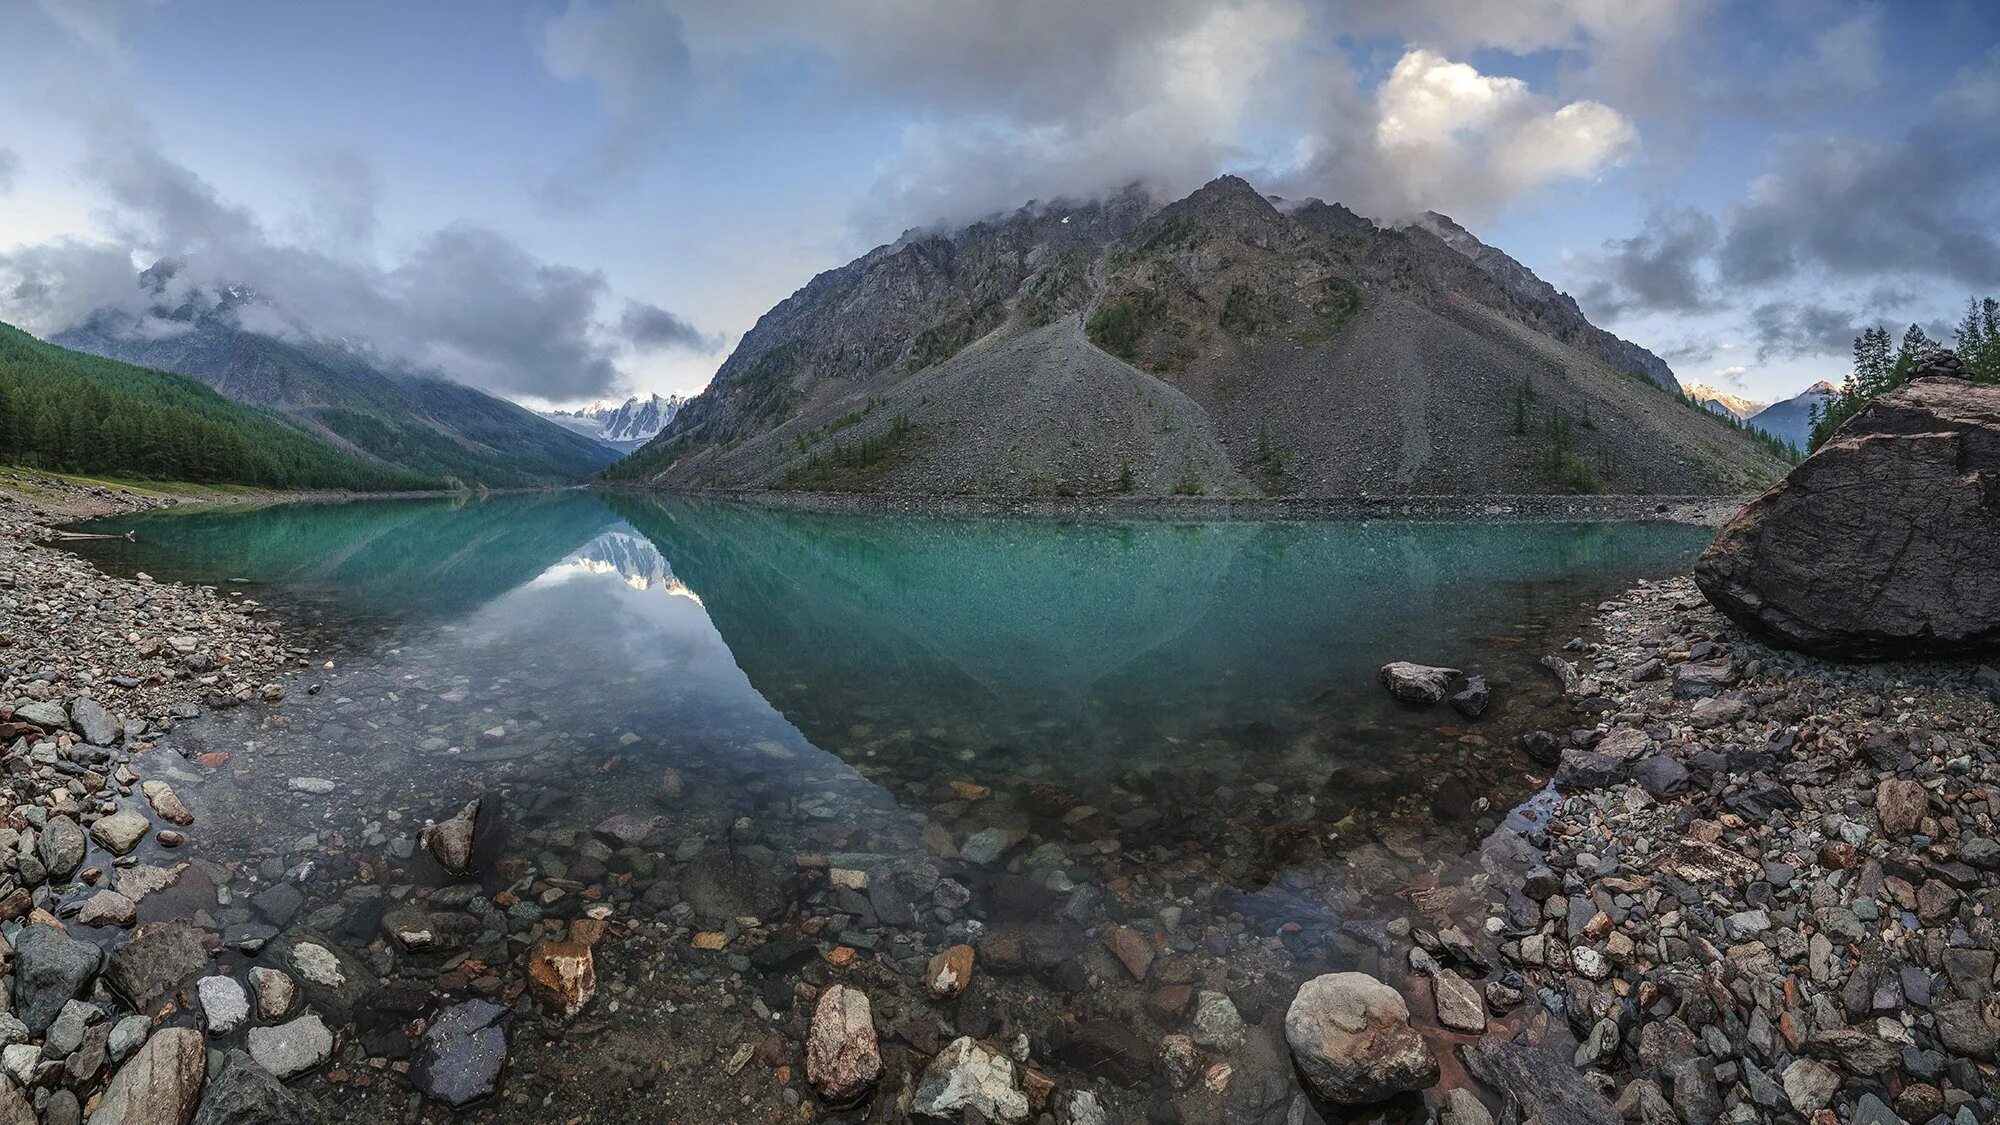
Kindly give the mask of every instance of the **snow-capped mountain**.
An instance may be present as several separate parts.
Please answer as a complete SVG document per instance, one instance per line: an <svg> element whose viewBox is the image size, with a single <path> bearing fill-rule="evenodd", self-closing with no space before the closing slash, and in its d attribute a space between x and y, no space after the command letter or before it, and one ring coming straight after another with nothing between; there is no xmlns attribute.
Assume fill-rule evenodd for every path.
<svg viewBox="0 0 2000 1125"><path fill-rule="evenodd" d="M1811 414L1814 407L1824 408L1827 401L1839 394L1839 388L1829 381L1821 381L1795 396L1770 405L1750 418L1752 424L1792 444L1803 451L1809 446L1811 434Z"/></svg>
<svg viewBox="0 0 2000 1125"><path fill-rule="evenodd" d="M1723 390L1699 383L1684 384L1684 393L1713 411L1732 416L1739 420L1747 420L1765 408L1765 404L1755 402Z"/></svg>
<svg viewBox="0 0 2000 1125"><path fill-rule="evenodd" d="M573 431L593 438L621 452L629 452L659 433L677 414L686 400L678 395L662 396L655 394L644 398L632 397L619 404L600 401L578 410L543 412L543 416Z"/></svg>

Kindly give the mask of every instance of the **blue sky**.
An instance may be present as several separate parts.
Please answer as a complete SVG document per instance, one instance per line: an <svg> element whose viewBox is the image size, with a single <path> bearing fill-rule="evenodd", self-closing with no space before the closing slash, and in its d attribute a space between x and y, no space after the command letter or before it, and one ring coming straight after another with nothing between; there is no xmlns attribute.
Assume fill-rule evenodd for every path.
<svg viewBox="0 0 2000 1125"><path fill-rule="evenodd" d="M813 276L912 226L962 222L1039 196L1085 195L1141 180L1169 197L1229 170L1274 193L1335 198L1380 221L1436 207L1578 297L1592 318L1664 355L1682 377L1769 399L1846 370L1845 341L1864 323L1948 325L1969 294L2000 294L2000 4L1700 0L1111 0L1064 2L561 0L533 3L246 4L209 0L0 0L0 317L51 333L101 304L135 300L122 275L163 254L187 258L192 276L246 282L272 295L293 330L340 336L538 405L642 390L696 391L755 317Z"/></svg>

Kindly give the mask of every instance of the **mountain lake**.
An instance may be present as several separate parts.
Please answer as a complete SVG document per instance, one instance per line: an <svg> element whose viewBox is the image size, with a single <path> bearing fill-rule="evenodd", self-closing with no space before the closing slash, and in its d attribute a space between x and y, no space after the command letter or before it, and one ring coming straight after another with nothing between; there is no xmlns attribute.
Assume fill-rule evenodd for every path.
<svg viewBox="0 0 2000 1125"><path fill-rule="evenodd" d="M1300 980L1341 967L1401 977L1378 953L1386 895L1416 896L1442 929L1495 826L1533 820L1549 773L1518 748L1525 731L1579 727L1539 658L1560 648L1596 604L1641 580L1684 571L1711 533L1672 523L1042 521L811 513L619 493L568 492L155 512L85 525L124 537L65 543L109 574L211 584L286 621L302 658L281 704L211 709L159 736L140 773L169 779L200 819L188 845L167 854L149 838L140 859L195 862L176 887L145 899L140 920L202 913L225 936L224 969L239 968L279 932L306 927L366 968L349 1025L380 1068L411 1064L400 1029L474 996L506 1007L508 1073L479 1120L807 1120L816 1110L798 1060L817 988L841 980L870 995L890 1090L908 1094L926 1057L959 1034L1036 1042L1103 1105L1138 1120L1165 1096L1152 1045L1170 1032L1191 1037L1188 1084L1206 1083L1219 1120L1282 1120L1299 1087L1283 1045L1283 1010ZM595 996L562 1022L526 990L529 948L593 918ZM1493 703L1480 719L1399 704L1377 683L1376 668L1401 659L1485 674ZM481 798L474 877L453 879L417 841L421 828ZM320 1095L345 1112L388 1115L388 1085L361 1069L330 1074ZM969 987L933 989L932 957L960 943L976 950ZM1206 1065L1215 1043L1230 1043L1231 1064Z"/></svg>

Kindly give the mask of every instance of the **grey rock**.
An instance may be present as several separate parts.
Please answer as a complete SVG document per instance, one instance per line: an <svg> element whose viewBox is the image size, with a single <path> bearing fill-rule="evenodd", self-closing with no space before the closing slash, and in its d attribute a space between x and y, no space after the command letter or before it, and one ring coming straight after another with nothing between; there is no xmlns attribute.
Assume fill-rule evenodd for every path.
<svg viewBox="0 0 2000 1125"><path fill-rule="evenodd" d="M507 1056L506 1008L481 1000L468 1000L444 1010L425 1032L411 1078L417 1089L453 1108L461 1108L494 1094Z"/></svg>
<svg viewBox="0 0 2000 1125"><path fill-rule="evenodd" d="M37 1036L46 1033L67 1002L83 995L98 971L102 955L96 946L70 938L65 932L48 926L30 925L15 939L14 1008L23 1023Z"/></svg>
<svg viewBox="0 0 2000 1125"><path fill-rule="evenodd" d="M76 729L84 738L86 742L101 746L113 746L123 737L123 724L95 701L86 697L80 697L71 703L70 714Z"/></svg>
<svg viewBox="0 0 2000 1125"><path fill-rule="evenodd" d="M307 1012L279 1026L253 1026L248 1033L248 1052L257 1064L280 1080L287 1080L308 1072L325 1062L334 1052L334 1038L317 1013Z"/></svg>
<svg viewBox="0 0 2000 1125"><path fill-rule="evenodd" d="M162 1001L174 993L184 981L204 971L212 962L198 931L184 922L176 920L148 927L112 950L105 975L107 983L139 1012L148 1014Z"/></svg>
<svg viewBox="0 0 2000 1125"><path fill-rule="evenodd" d="M50 817L40 832L37 841L37 854L52 882L68 879L81 865L87 851L88 843L84 832L73 818L58 815Z"/></svg>
<svg viewBox="0 0 2000 1125"><path fill-rule="evenodd" d="M1461 670L1399 661L1383 665L1378 671L1378 680L1396 698L1404 702L1428 706L1436 704L1445 698L1451 686L1462 674Z"/></svg>
<svg viewBox="0 0 2000 1125"><path fill-rule="evenodd" d="M225 1055L220 1069L208 1083L191 1125L331 1125L332 1117L321 1103L306 1093L287 1087L240 1049L232 1049Z"/></svg>

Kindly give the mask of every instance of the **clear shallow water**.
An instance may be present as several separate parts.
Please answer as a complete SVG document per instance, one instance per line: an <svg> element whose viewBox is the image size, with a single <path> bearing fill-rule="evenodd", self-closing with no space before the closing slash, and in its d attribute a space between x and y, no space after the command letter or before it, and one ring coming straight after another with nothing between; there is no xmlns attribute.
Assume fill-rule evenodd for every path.
<svg viewBox="0 0 2000 1125"><path fill-rule="evenodd" d="M310 860L302 920L343 934L376 968L458 994L481 985L453 973L468 951L505 986L508 958L596 901L659 923L663 942L747 914L823 945L871 946L886 969L908 969L944 943L1023 936L990 959L1025 961L1027 987L996 979L985 1003L1030 1024L1051 1001L1141 1027L1151 1017L1102 994L1081 953L1114 920L1148 930L1163 952L1238 973L1257 950L1254 994L1358 956L1339 930L1462 859L1508 809L1540 788L1513 736L1553 720L1554 685L1534 666L1598 598L1689 565L1707 533L1669 524L1077 523L826 515L614 495L566 493L464 501L388 501L152 514L102 523L137 538L74 544L107 571L220 584L307 625L335 662L301 675L284 705L210 714L163 741L183 754L230 753L216 769L162 758L198 811L194 854L221 864L226 902L203 902L220 924L249 916L242 897ZM480 793L500 796L503 860L488 867L483 891L531 897L538 911L474 919L457 947L412 954L385 948L375 925L385 904L443 879L403 853L417 826ZM1488 673L1496 702L1482 721L1396 706L1373 680L1376 666L1400 658ZM827 883L827 866L883 872L920 866L916 907ZM588 830L613 812L660 818L655 838L608 862ZM667 985L612 963L599 973L630 991L612 1027L643 1022ZM770 876L717 899L698 867L726 849ZM692 964L759 995L759 970L727 951ZM287 792L289 776L334 780L325 797ZM930 894L940 876L967 892Z"/></svg>

